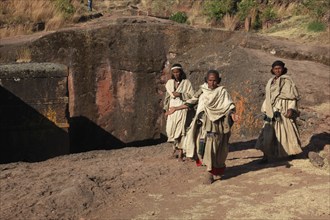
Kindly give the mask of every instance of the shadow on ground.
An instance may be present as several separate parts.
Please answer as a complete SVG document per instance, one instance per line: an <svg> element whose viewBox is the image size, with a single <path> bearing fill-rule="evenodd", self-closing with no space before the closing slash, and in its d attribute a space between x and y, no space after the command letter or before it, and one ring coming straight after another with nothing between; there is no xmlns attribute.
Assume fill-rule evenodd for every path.
<svg viewBox="0 0 330 220"><path fill-rule="evenodd" d="M261 157L256 156L248 157L244 157L247 159L256 159L247 163L234 166L230 167L227 167L225 174L221 179L228 179L250 172L257 171L263 169L275 167L284 166L289 169L291 166L289 162L293 159L305 159L310 151L318 152L324 149L325 145L330 144L330 134L326 132L316 134L311 137L309 143L303 148L303 152L293 157L289 157L281 159L276 160L272 160L265 164L260 164ZM230 152L232 152L250 149L254 149L255 143L256 143L256 139L251 140L244 142L238 142L230 144ZM236 160L241 158L235 157L227 160Z"/></svg>
<svg viewBox="0 0 330 220"><path fill-rule="evenodd" d="M254 149L256 144L257 139L253 139L248 141L243 141L232 143L230 145L229 151L231 152L245 150L250 149Z"/></svg>
<svg viewBox="0 0 330 220"><path fill-rule="evenodd" d="M330 144L330 134L327 132L322 132L324 133L315 134L311 137L309 142L303 149L303 155L305 156L309 153L307 152L313 151L318 152L324 149L325 145Z"/></svg>
<svg viewBox="0 0 330 220"><path fill-rule="evenodd" d="M254 159L248 163L236 165L229 167L227 167L224 176L221 177L222 180L228 179L247 173L257 171L263 169L283 166L287 168L290 168L291 166L289 162L292 158L286 158L275 160L271 160L267 163L262 164L260 162L262 158L262 156L247 156L249 157L244 157L244 159ZM252 139L254 140L236 142L230 144L230 152L234 152L239 151L250 149L255 149L256 139ZM240 157L236 157L228 159L230 161L243 159Z"/></svg>
<svg viewBox="0 0 330 220"><path fill-rule="evenodd" d="M260 170L264 169L269 168L284 166L287 168L290 168L291 166L288 160L282 160L278 161L270 162L266 164L259 164L260 159L258 159L247 163L235 166L229 167L227 167L225 174L220 178L223 180L229 179L243 174Z"/></svg>

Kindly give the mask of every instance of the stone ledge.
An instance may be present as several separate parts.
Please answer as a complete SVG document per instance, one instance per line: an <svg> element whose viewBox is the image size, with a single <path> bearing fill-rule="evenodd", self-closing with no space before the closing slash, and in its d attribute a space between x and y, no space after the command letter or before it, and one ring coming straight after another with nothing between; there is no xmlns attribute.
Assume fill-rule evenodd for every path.
<svg viewBox="0 0 330 220"><path fill-rule="evenodd" d="M13 64L10 64L0 65L0 79L12 79L13 77L17 77L17 80L24 78L38 78L59 77L66 77L68 76L67 71L68 73L67 68L65 65L52 63L17 63Z"/></svg>

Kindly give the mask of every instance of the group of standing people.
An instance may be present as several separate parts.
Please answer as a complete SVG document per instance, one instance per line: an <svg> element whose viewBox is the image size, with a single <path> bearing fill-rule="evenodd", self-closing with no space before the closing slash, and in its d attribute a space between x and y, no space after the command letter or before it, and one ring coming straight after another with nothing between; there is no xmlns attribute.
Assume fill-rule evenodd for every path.
<svg viewBox="0 0 330 220"><path fill-rule="evenodd" d="M205 166L207 170L204 183L210 184L214 181L214 177L219 177L223 175L226 167L225 163L229 150L228 144L231 133L231 128L235 121L241 120L235 112L235 105L229 93L224 87L220 85L221 77L217 70L209 70L205 77L205 81L195 92L190 81L186 77L184 70L180 64L174 64L171 69L172 77L166 83L166 93L164 101L164 111L167 118L166 131L168 138L168 142L173 143L173 157L178 150L178 160L183 162L184 158L196 161L196 166ZM296 124L296 119L299 115L297 104L299 97L298 90L290 77L286 75L287 70L283 61L275 61L272 66L271 72L274 76L269 81L266 86L266 97L261 109L264 114L264 125L260 135L257 141L256 148L261 150L265 154L260 163L267 163L269 159L289 156L298 154L302 152L299 137L299 133ZM191 111L194 111L194 118L189 117Z"/></svg>

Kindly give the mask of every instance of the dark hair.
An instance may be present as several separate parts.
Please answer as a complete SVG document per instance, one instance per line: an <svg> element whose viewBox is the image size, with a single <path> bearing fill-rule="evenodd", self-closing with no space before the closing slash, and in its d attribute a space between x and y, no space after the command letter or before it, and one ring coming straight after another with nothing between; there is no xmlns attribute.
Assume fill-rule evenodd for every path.
<svg viewBox="0 0 330 220"><path fill-rule="evenodd" d="M275 61L272 65L272 68L270 72L274 75L273 68L276 66L281 66L283 70L282 73L282 75L286 74L288 70L285 66L285 63L279 60Z"/></svg>
<svg viewBox="0 0 330 220"><path fill-rule="evenodd" d="M180 70L179 81L183 81L181 80L186 79L186 75L185 72L184 72L181 64L173 64L171 68L176 67L180 67L179 72ZM174 79L176 78L174 76L171 72L171 78ZM172 73L172 70L171 71Z"/></svg>
<svg viewBox="0 0 330 220"><path fill-rule="evenodd" d="M207 73L206 78L205 76L204 80L206 83L208 78L210 75L215 75L217 79L217 81L218 85L221 81L220 73L216 70L209 70Z"/></svg>

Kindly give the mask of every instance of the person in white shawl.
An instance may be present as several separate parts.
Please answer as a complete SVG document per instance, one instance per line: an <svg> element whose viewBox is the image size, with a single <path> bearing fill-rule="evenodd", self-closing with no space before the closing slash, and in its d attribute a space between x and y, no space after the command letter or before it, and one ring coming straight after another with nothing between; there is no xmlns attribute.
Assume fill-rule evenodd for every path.
<svg viewBox="0 0 330 220"><path fill-rule="evenodd" d="M219 86L221 79L218 71L214 70L209 70L205 79L206 83L204 83L191 99L187 100L183 105L176 107L170 108L168 114L171 114L183 109L191 108L193 105L198 104L196 114L188 130L184 143L184 149L187 157L195 158L197 165L205 165L208 171L204 183L211 184L214 180L214 175L219 176L223 174L225 169L225 163L228 153L228 143L230 135L230 130L233 122L238 120L238 117L235 113L235 106L228 92L223 86Z"/></svg>
<svg viewBox="0 0 330 220"><path fill-rule="evenodd" d="M300 98L297 88L290 76L284 75L287 73L287 69L282 61L275 61L272 65L271 74L276 75L269 80L266 86L266 96L262 106L261 110L265 115L264 120L265 120L263 128L256 144L256 148L261 150L264 154L264 156L260 163L267 163L269 158L280 158L297 155L302 152L298 129L296 123L296 119L299 115L297 103Z"/></svg>
<svg viewBox="0 0 330 220"><path fill-rule="evenodd" d="M182 105L185 101L193 97L194 91L191 82L187 79L182 67L180 64L174 64L171 69L172 75L172 79L169 79L165 85L166 91L164 102L164 111L166 112L170 107L174 107ZM187 110L179 111L173 114L167 116L166 129L167 137L169 142L173 143L173 155L175 155L176 151L179 150L179 161L182 161L183 154L182 145L183 138L186 134L187 122Z"/></svg>

